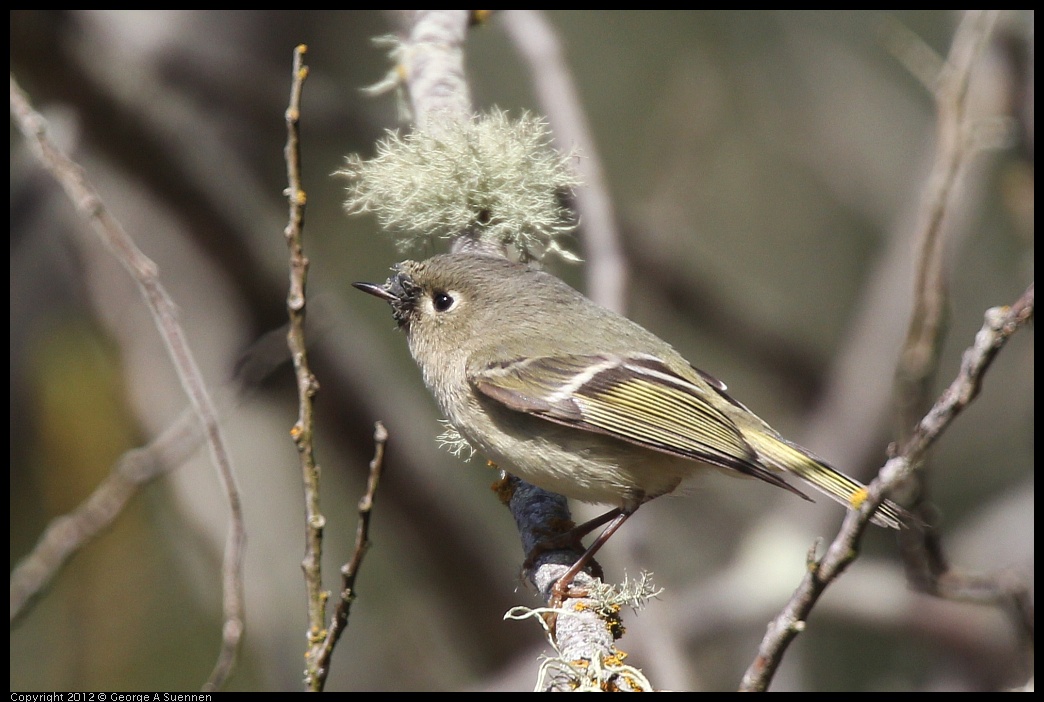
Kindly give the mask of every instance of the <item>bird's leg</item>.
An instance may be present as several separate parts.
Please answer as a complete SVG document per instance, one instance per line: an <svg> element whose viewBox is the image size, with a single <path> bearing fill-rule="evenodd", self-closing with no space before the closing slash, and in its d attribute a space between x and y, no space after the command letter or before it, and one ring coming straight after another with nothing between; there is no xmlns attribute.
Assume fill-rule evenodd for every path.
<svg viewBox="0 0 1044 702"><path fill-rule="evenodd" d="M617 508L579 526L567 533L580 537L608 521L608 525L592 543L584 553L564 575L557 580L551 591L549 606L553 609L558 608L566 597L573 579L580 572L589 564L595 554L631 515L635 510L626 510L622 508Z"/></svg>
<svg viewBox="0 0 1044 702"><path fill-rule="evenodd" d="M605 513L582 524L571 528L563 533L543 539L530 550L522 568L527 571L533 567L538 556L548 551L566 548L572 548L583 549L581 539L592 531L620 515L624 511L620 508L616 508ZM584 554L589 562L591 554Z"/></svg>

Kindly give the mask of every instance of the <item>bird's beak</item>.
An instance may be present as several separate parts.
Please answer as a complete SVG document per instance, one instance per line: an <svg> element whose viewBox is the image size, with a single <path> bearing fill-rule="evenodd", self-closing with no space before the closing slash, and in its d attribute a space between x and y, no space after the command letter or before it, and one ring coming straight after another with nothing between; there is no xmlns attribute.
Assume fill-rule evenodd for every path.
<svg viewBox="0 0 1044 702"><path fill-rule="evenodd" d="M351 285L362 291L389 302L389 303L399 299L396 295L388 290L384 285L362 282L356 282Z"/></svg>

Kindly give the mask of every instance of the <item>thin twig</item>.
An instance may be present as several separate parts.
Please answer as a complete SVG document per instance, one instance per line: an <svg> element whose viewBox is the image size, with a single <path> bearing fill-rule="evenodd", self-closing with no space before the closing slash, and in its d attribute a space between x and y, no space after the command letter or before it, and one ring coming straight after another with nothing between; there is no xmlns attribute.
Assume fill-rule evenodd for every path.
<svg viewBox="0 0 1044 702"><path fill-rule="evenodd" d="M979 393L983 375L995 356L1014 332L1023 326L1034 316L1034 286L1032 282L1020 298L1010 307L992 308L986 312L986 323L976 336L974 345L966 351L962 359L960 373L918 425L902 449L901 455L905 455L913 462L921 459L938 436L949 424ZM882 472L883 478L888 467L887 463Z"/></svg>
<svg viewBox="0 0 1044 702"><path fill-rule="evenodd" d="M807 574L782 612L771 622L754 661L745 673L740 689L746 691L765 691L788 645L803 629L809 613L822 593L857 557L860 538L869 521L869 517L891 489L920 467L930 448L957 416L978 394L985 373L995 356L1013 334L1033 317L1034 288L1032 284L1013 306L987 310L984 325L976 335L973 345L966 350L957 376L917 426L911 437L898 454L883 466L878 476L868 487L868 498L859 511L849 511L840 531L822 558L817 561L814 550L809 554Z"/></svg>
<svg viewBox="0 0 1044 702"><path fill-rule="evenodd" d="M386 444L388 439L388 433L382 422L377 421L375 425L374 438L375 447L373 459L369 462L369 474L366 492L358 504L358 519L355 545L351 559L341 568L342 582L340 596L334 612L331 624L321 645L315 648L315 663L319 674L323 683L329 670L330 657L337 643L347 626L351 605L355 597L355 583L364 557L370 547L369 530L373 506L382 471Z"/></svg>
<svg viewBox="0 0 1044 702"><path fill-rule="evenodd" d="M203 689L212 690L223 684L234 664L243 628L242 568L245 539L241 501L232 464L218 419L218 415L177 317L176 308L159 279L157 265L142 252L107 208L99 195L87 181L83 169L49 140L45 120L32 106L12 75L10 81L11 113L23 134L47 170L56 178L76 207L89 221L93 229L132 276L148 306L177 372L179 379L202 426L204 435L230 506L230 522L222 568L223 612L222 643L215 666Z"/></svg>
<svg viewBox="0 0 1044 702"><path fill-rule="evenodd" d="M947 599L1003 606L1023 636L1029 641L1033 641L1034 631L1033 600L1030 586L1023 578L1008 570L985 574L969 574L954 569L944 555L942 544L935 530L929 526L924 531L901 535L902 552L908 580L918 589ZM920 423L907 444L907 452L927 453L924 437L933 432L938 432L979 394L983 371L1011 333L1024 324L1034 315L1034 283L1024 293L1010 308L996 308L987 312L987 324L977 335L974 347L965 352L959 377L943 395L950 401L942 406L939 402ZM906 468L902 472L908 475L912 468Z"/></svg>
<svg viewBox="0 0 1044 702"><path fill-rule="evenodd" d="M326 677L326 670L320 671L316 663L317 650L325 636L326 608L329 593L323 590L321 564L325 520L320 507L320 469L315 460L314 447L314 421L312 399L320 387L309 367L305 335L306 301L306 287L309 262L303 251L303 230L306 195L301 183L299 132L300 106L303 84L308 75L308 68L302 61L307 48L303 43L294 48L290 102L285 114L287 140L284 152L287 169L288 186L285 191L289 204L289 218L284 233L289 251L290 281L286 304L289 318L287 341L295 371L298 394L299 416L290 432L300 458L305 498L306 551L302 564L306 585L308 621L305 678L306 687L313 691L321 691Z"/></svg>

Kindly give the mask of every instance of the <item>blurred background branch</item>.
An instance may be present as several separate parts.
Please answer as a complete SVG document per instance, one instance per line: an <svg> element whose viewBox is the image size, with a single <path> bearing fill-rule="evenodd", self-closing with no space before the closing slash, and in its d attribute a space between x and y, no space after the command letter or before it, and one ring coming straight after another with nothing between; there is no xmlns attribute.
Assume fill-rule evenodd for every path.
<svg viewBox="0 0 1044 702"><path fill-rule="evenodd" d="M201 428L203 442L207 447L227 500L230 513L221 575L223 617L221 646L213 671L203 687L206 691L219 688L229 675L237 654L243 626L243 552L246 535L240 494L232 459L211 393L201 374L193 351L187 341L174 304L160 279L157 267L141 250L119 221L110 211L82 168L53 143L47 132L47 125L12 76L10 83L12 117L41 164L65 191L69 199L113 256L126 270L138 288ZM78 509L77 516L64 521L65 534L83 524L79 534L80 545L120 509L114 505L127 500L130 483L116 479L103 483L105 491L93 494L89 501ZM110 501L114 506L107 516L98 504ZM67 538L62 548L70 551L80 547ZM49 559L42 556L35 559L38 564ZM60 564L61 560L52 558L51 563Z"/></svg>

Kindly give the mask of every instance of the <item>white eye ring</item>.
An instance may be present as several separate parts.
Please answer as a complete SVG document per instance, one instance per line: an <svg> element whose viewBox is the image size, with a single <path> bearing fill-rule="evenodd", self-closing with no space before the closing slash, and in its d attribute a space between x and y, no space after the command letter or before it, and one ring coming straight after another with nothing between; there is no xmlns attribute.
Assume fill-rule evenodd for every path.
<svg viewBox="0 0 1044 702"><path fill-rule="evenodd" d="M449 311L457 306L457 293L453 291L439 291L432 294L432 308L438 313L443 313Z"/></svg>

